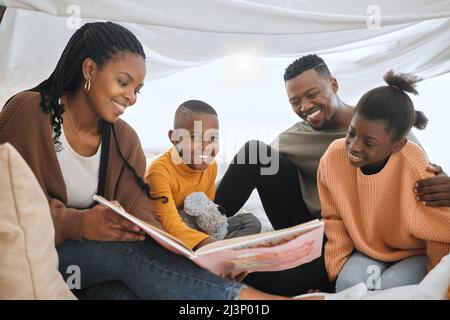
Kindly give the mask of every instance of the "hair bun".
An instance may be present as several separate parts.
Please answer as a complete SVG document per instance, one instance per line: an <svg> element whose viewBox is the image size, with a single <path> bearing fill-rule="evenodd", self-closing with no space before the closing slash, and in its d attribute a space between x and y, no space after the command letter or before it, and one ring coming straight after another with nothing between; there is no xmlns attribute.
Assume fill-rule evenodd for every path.
<svg viewBox="0 0 450 320"><path fill-rule="evenodd" d="M428 121L428 119L423 112L419 111L415 111L415 118L414 127L420 130L422 130L426 128Z"/></svg>
<svg viewBox="0 0 450 320"><path fill-rule="evenodd" d="M416 84L422 80L422 78L417 77L411 74L403 73L395 74L392 69L385 74L383 78L387 84L405 92L408 92L417 95L418 93L416 89Z"/></svg>

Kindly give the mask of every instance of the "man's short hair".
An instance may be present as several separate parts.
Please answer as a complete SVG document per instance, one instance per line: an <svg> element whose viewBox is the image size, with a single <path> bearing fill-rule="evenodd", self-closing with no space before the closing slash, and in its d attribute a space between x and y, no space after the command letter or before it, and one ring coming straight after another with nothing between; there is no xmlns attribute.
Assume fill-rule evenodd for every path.
<svg viewBox="0 0 450 320"><path fill-rule="evenodd" d="M323 59L315 54L310 54L312 55L307 55L297 59L288 66L285 71L284 76L284 80L287 81L292 79L296 77L302 73L308 70L313 69L319 74L328 78L332 78L331 74L326 64Z"/></svg>

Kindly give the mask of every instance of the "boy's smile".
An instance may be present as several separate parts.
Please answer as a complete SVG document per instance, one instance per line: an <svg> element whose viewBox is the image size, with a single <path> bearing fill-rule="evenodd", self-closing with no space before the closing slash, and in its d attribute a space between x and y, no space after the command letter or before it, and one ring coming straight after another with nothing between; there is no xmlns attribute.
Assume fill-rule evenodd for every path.
<svg viewBox="0 0 450 320"><path fill-rule="evenodd" d="M217 154L219 149L218 140L219 135L218 130L219 128L218 119L216 115L202 113L192 113L180 122L174 132L172 129L169 133L172 142L178 150L185 164L191 168L197 170L205 170L212 162Z"/></svg>

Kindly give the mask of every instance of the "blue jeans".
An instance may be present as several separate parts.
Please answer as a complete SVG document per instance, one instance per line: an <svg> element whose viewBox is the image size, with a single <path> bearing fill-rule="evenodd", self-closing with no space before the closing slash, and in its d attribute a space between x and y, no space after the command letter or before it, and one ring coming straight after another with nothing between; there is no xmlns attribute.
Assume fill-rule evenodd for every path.
<svg viewBox="0 0 450 320"><path fill-rule="evenodd" d="M197 266L188 259L170 252L151 239L147 237L145 241L137 242L90 241L86 240L80 242L71 240L67 240L57 247L59 258L59 270L65 280L71 283L74 273L67 271L70 266L76 266L80 269L81 290L73 291L79 298L96 299L198 299L213 299L230 300L239 298L243 285L215 275Z"/></svg>
<svg viewBox="0 0 450 320"><path fill-rule="evenodd" d="M370 290L383 290L395 287L418 284L427 275L427 257L423 255L412 256L396 262L384 262L373 259L355 250L343 267L338 276L336 282L336 292L339 292L360 282L365 283Z"/></svg>

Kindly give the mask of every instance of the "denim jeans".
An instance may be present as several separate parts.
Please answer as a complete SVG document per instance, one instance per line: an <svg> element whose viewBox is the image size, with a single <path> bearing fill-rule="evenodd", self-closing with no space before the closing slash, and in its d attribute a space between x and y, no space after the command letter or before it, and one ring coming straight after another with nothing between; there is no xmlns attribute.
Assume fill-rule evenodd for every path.
<svg viewBox="0 0 450 320"><path fill-rule="evenodd" d="M72 280L74 274L67 269L71 266L76 266L80 269L81 290L73 291L79 298L96 299L194 299L213 299L230 300L239 298L243 285L215 275L206 270L199 267L186 258L172 253L162 247L153 240L147 237L145 241L137 242L90 241L90 240L79 241L67 240L57 247L59 258L59 270L65 280Z"/></svg>

